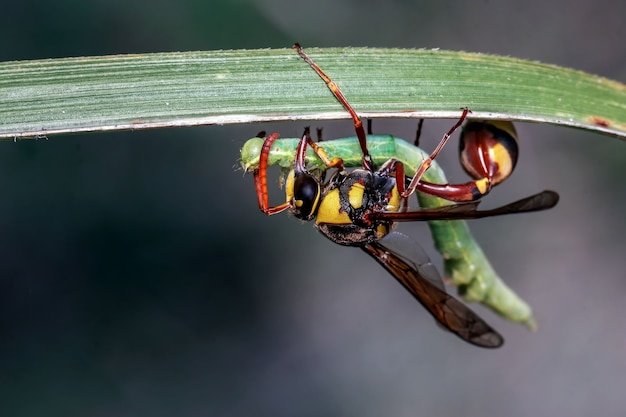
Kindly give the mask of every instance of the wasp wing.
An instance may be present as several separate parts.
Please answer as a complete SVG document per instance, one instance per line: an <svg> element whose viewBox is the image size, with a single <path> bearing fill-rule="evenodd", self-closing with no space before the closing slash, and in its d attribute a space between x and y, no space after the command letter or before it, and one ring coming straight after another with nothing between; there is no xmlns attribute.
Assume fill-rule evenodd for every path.
<svg viewBox="0 0 626 417"><path fill-rule="evenodd" d="M383 220L396 222L409 221L454 220L475 219L508 214L530 212L544 210L554 207L558 203L559 195L553 191L547 190L542 192L508 204L497 208L486 210L477 210L478 202L458 204L406 212L375 212L370 214L371 218L378 221Z"/></svg>
<svg viewBox="0 0 626 417"><path fill-rule="evenodd" d="M441 325L462 339L470 343L481 347L492 348L500 347L504 341L503 337L466 306L439 288L420 273L416 265L412 265L397 254L376 241L361 247L364 251L370 255L396 278L430 313Z"/></svg>

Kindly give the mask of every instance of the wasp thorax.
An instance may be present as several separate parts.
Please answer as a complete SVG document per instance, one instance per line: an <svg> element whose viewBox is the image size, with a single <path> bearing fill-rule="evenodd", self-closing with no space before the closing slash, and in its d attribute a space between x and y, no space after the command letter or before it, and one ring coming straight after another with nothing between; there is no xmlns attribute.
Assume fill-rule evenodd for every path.
<svg viewBox="0 0 626 417"><path fill-rule="evenodd" d="M319 231L334 242L341 245L360 246L380 239L390 232L391 223L386 221L370 220L369 215L388 209L396 212L400 199L394 178L377 172L373 173L368 170L357 169L347 174L339 173L333 176L324 190L317 213L316 225Z"/></svg>

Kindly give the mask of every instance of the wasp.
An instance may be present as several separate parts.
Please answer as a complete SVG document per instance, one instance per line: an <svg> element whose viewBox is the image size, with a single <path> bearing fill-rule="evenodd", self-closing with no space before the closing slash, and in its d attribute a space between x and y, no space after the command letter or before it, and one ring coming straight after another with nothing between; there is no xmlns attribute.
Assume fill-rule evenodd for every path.
<svg viewBox="0 0 626 417"><path fill-rule="evenodd" d="M460 119L444 136L433 153L422 161L413 178L405 177L403 164L393 157L376 169L368 149L365 130L359 117L337 86L304 52L296 43L297 52L318 74L352 117L362 154L362 167L347 171L340 157L329 157L322 146L312 140L309 127L305 128L295 153L293 167L285 183L286 202L276 206L269 206L267 182L268 159L278 133L265 135L259 158L258 168L254 172L255 187L260 210L268 216L287 210L295 217L304 221L314 221L317 229L330 240L340 245L359 247L387 270L417 299L442 326L465 341L481 347L496 348L504 343L503 337L468 307L445 292L439 275L429 276L424 269L384 242L397 222L472 219L515 213L529 212L548 209L558 204L558 193L546 191L491 210L478 210L476 201L512 173L517 159L516 132L506 123L498 125L490 122L471 122L465 125L460 149L462 165L475 180L462 184L431 184L420 179L453 133L462 125L470 111L464 108ZM408 210L408 199L416 190L459 203L432 209ZM328 170L334 169L333 174L326 180L326 170L310 173L305 164L307 147L312 149Z"/></svg>

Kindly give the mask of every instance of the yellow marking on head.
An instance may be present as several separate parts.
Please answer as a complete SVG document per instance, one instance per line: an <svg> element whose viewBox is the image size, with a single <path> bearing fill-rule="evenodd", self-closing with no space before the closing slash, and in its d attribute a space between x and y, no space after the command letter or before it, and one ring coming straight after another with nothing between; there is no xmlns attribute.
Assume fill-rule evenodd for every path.
<svg viewBox="0 0 626 417"><path fill-rule="evenodd" d="M286 201L288 202L292 200L294 196L294 190L295 174L294 170L291 170L288 175L285 185Z"/></svg>

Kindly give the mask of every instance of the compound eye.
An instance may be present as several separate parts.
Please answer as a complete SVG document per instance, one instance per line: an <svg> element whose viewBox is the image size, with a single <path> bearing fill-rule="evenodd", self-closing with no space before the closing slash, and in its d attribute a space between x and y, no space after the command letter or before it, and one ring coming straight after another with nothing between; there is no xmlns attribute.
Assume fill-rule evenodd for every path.
<svg viewBox="0 0 626 417"><path fill-rule="evenodd" d="M318 181L312 176L306 173L302 173L295 176L294 181L292 208L292 213L298 218L304 220L311 220L316 212L320 198L321 189Z"/></svg>

